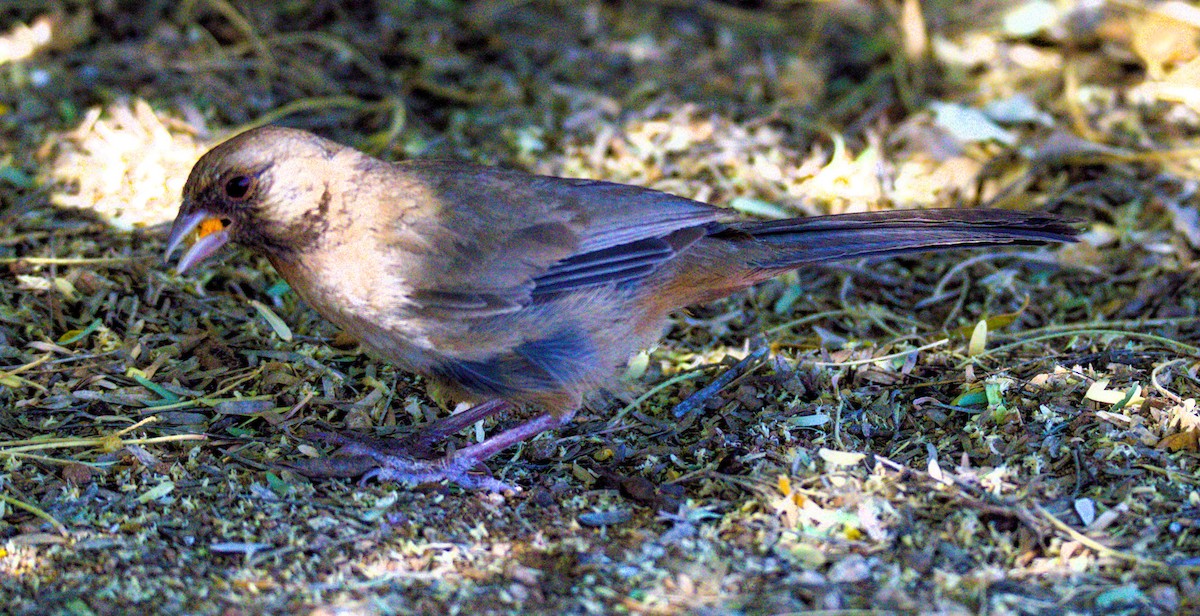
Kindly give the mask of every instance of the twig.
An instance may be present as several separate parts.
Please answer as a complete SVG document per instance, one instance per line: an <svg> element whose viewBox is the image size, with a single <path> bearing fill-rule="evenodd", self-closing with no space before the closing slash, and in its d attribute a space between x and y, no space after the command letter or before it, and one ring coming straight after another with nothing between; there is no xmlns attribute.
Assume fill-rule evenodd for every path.
<svg viewBox="0 0 1200 616"><path fill-rule="evenodd" d="M17 508L32 514L44 520L51 525L63 536L68 536L69 532L64 525L42 509L14 498L0 492L0 501Z"/></svg>
<svg viewBox="0 0 1200 616"><path fill-rule="evenodd" d="M673 410L674 417L681 418L700 409L708 400L733 381L747 372L751 366L766 356L769 348L765 346L756 349L706 386L697 391L677 405Z"/></svg>

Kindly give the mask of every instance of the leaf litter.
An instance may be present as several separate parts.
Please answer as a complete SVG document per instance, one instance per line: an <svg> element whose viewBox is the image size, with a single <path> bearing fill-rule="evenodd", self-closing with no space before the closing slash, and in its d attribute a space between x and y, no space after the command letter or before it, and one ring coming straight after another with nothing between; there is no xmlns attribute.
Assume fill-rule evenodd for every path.
<svg viewBox="0 0 1200 616"><path fill-rule="evenodd" d="M973 3L957 4L930 26L907 8L900 17L829 3L402 3L376 11L316 2L245 6L217 1L171 7L33 3L0 10L9 25L0 35L0 217L0 406L0 597L12 612L364 613L482 611L708 613L870 609L903 612L1188 611L1200 604L1199 473L1200 280L1194 237L1200 117L1196 110L1197 23L1185 3L1019 3L996 30ZM318 428L402 436L412 424L447 413L438 391L360 352L299 302L263 260L237 250L187 279L159 265L163 232L192 161L224 135L271 120L311 129L386 158L447 157L644 185L770 217L905 207L1042 207L1084 220L1085 240L1073 247L814 267L678 316L669 336L630 368L626 389L596 396L572 426L496 458L491 471L526 490L508 495L304 479L287 464L329 454L303 435ZM503 418L457 437L457 447L512 420Z"/></svg>

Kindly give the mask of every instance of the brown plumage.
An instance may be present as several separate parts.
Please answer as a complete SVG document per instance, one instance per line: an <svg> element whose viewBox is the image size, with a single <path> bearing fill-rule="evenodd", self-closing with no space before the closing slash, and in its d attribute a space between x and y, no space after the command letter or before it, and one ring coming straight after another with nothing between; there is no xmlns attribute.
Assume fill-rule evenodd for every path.
<svg viewBox="0 0 1200 616"><path fill-rule="evenodd" d="M486 403L425 430L424 441L435 440L512 404L528 405L545 414L444 460L423 461L404 454L409 449L355 443L354 448L376 460L375 476L410 481L445 478L495 490L503 485L465 472L505 447L569 420L586 393L604 385L632 353L656 340L670 313L687 305L716 299L788 270L815 262L948 249L1071 241L1077 231L1053 215L990 210L895 211L762 222L730 220L730 211L649 189L597 181L546 177L458 162L413 161L389 164L303 131L268 126L243 133L213 148L192 169L169 241L168 255L197 228L200 236L179 262L181 273L232 240L266 255L280 274L309 305L379 355L406 369L437 380L464 399Z"/></svg>

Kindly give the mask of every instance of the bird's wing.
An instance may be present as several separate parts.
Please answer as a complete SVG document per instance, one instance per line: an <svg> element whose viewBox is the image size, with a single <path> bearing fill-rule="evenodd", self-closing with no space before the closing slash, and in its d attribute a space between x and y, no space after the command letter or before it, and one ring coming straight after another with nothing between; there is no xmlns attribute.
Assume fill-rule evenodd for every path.
<svg viewBox="0 0 1200 616"><path fill-rule="evenodd" d="M403 254L401 274L411 288L410 297L425 316L480 317L515 311L530 303L559 294L598 285L628 284L641 280L705 234L705 227L723 218L722 210L709 205L649 189L598 181L535 176L488 167L432 162L412 162L399 165L407 179L404 191L422 193L409 198L422 204L398 215L389 233L392 246Z"/></svg>

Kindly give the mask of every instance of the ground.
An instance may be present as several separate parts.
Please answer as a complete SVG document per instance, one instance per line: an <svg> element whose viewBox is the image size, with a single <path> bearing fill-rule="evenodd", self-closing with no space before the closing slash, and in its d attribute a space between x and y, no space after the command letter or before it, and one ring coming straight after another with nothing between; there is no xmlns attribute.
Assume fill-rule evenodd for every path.
<svg viewBox="0 0 1200 616"><path fill-rule="evenodd" d="M123 2L14 2L0 6L0 354L0 611L14 613L374 614L379 613L1189 613L1200 608L1196 399L1200 393L1200 230L1197 189L1200 172L1200 15L1187 3L1089 2L535 2L424 0L391 3ZM209 146L245 127L273 122L310 129L383 158L459 158L544 173L636 183L766 217L910 207L1045 209L1079 220L1079 244L816 266L678 316L660 346L634 358L620 388L592 398L571 425L490 461L490 472L523 490L487 495L444 485L411 486L306 478L288 465L331 453L306 435L318 429L388 435L454 407L423 382L367 355L303 305L262 259L237 249L183 277L161 264L164 234L191 164ZM749 369L715 394L696 394L752 353ZM458 446L513 422L504 416L456 439ZM674 409L691 395L692 412L677 420Z"/></svg>

